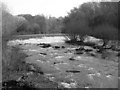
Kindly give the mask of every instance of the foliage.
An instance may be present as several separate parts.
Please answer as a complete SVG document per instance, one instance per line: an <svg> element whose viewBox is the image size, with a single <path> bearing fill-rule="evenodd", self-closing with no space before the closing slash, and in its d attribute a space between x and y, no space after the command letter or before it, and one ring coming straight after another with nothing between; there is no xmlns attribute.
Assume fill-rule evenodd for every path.
<svg viewBox="0 0 120 90"><path fill-rule="evenodd" d="M46 20L45 16L41 15L37 15L35 16L34 17L34 22L39 25L40 29L40 32L38 33L46 33Z"/></svg>
<svg viewBox="0 0 120 90"><path fill-rule="evenodd" d="M96 27L95 28L93 32L94 32L93 35L94 36L98 38L101 38L105 40L117 40L118 38L118 29L109 25L103 25L105 24L101 25L100 25Z"/></svg>
<svg viewBox="0 0 120 90"><path fill-rule="evenodd" d="M2 17L1 15L2 19L2 49L0 53L2 52L2 73L4 77L2 79L6 78L8 75L9 78L10 74L10 71L13 75L13 72L22 71L26 69L24 68L27 68L26 64L23 62L25 62L24 59L26 55L24 53L20 52L19 48L16 47L12 48L11 48L7 46L7 41L11 38L9 37L13 37L11 36L16 33L16 29L21 26L25 19L23 17L13 16L12 13L11 15L7 9L7 8L3 3L2 6L3 4L1 11L2 9L2 15L1 13ZM7 73L7 76L6 75Z"/></svg>
<svg viewBox="0 0 120 90"><path fill-rule="evenodd" d="M6 51L3 51L3 68L4 70L3 71L6 69L11 70L12 72L12 70L16 71L23 70L21 69L25 66L23 66L25 62L24 59L26 56L25 54L20 51L18 47L13 47L11 48L7 48ZM4 67L4 66L5 66L6 67Z"/></svg>
<svg viewBox="0 0 120 90"><path fill-rule="evenodd" d="M46 34L51 33L61 33L62 26L63 26L62 22L62 18L49 17L49 18L46 17L42 15L39 15L33 16L29 14L24 14L20 15L17 16L21 16L24 17L27 21L17 29L17 32L19 32L19 34L43 34L48 33Z"/></svg>
<svg viewBox="0 0 120 90"><path fill-rule="evenodd" d="M18 47L5 47L4 45L3 50L5 50L1 53L3 53L2 56L2 68L3 80L10 79L10 77L9 76L15 73L27 71L29 67L28 64L25 63L25 60L26 54L23 53L23 51L22 53Z"/></svg>
<svg viewBox="0 0 120 90"><path fill-rule="evenodd" d="M83 4L77 8L73 8L69 14L64 19L63 24L64 22L64 27L62 31L62 33L73 34L74 36L77 35L81 35L79 36L83 37L87 35L93 36L98 38L105 39L114 40L118 39L118 20L117 22L118 18L118 3L116 2L99 2L101 3L93 2L88 2Z"/></svg>
<svg viewBox="0 0 120 90"><path fill-rule="evenodd" d="M49 17L49 19L46 19L46 29L48 33L61 33L61 30L63 26L62 23L62 18L58 18L58 19L54 17Z"/></svg>
<svg viewBox="0 0 120 90"><path fill-rule="evenodd" d="M3 4L2 9L2 37L5 38L6 38L14 34L15 34L16 29L20 26L21 26L25 19L22 17L14 16L10 13L9 12L6 8L6 5L5 7L3 3L2 6Z"/></svg>

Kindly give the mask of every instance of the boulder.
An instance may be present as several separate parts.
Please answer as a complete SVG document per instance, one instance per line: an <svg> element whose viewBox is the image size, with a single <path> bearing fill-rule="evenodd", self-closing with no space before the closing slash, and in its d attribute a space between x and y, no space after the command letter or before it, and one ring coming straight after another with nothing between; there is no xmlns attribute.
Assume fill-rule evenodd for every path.
<svg viewBox="0 0 120 90"><path fill-rule="evenodd" d="M66 70L66 72L75 73L80 73L80 71L78 70Z"/></svg>
<svg viewBox="0 0 120 90"><path fill-rule="evenodd" d="M60 46L53 46L54 49L60 49Z"/></svg>
<svg viewBox="0 0 120 90"><path fill-rule="evenodd" d="M36 44L43 48L48 48L52 46L50 44L46 44L42 43L43 44Z"/></svg>
<svg viewBox="0 0 120 90"><path fill-rule="evenodd" d="M72 57L68 59L71 61L75 61L76 60Z"/></svg>
<svg viewBox="0 0 120 90"><path fill-rule="evenodd" d="M45 53L39 53L42 55L48 55Z"/></svg>
<svg viewBox="0 0 120 90"><path fill-rule="evenodd" d="M102 39L94 38L96 37L87 36L84 41L84 43L92 43L96 45L101 46L103 45L103 40Z"/></svg>
<svg viewBox="0 0 120 90"><path fill-rule="evenodd" d="M61 48L65 48L65 46L61 46Z"/></svg>
<svg viewBox="0 0 120 90"><path fill-rule="evenodd" d="M90 52L94 50L93 48L88 46L84 46L85 53L86 52Z"/></svg>
<svg viewBox="0 0 120 90"><path fill-rule="evenodd" d="M84 47L80 47L74 50L78 51L83 51L84 49Z"/></svg>
<svg viewBox="0 0 120 90"><path fill-rule="evenodd" d="M88 53L87 54L94 57L96 56L96 52L93 51Z"/></svg>

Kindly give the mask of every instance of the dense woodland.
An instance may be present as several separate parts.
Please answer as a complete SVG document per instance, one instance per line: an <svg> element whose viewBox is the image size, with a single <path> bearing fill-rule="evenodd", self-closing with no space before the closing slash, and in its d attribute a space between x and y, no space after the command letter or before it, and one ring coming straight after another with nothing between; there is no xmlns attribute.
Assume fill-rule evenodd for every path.
<svg viewBox="0 0 120 90"><path fill-rule="evenodd" d="M82 4L78 7L73 8L68 14L67 16L57 18L49 16L50 17L46 17L43 15L39 15L33 16L29 14L23 14L16 16L14 16L11 14L9 12L6 8L4 4L3 6L5 7L2 9L2 29L3 36L5 36L11 34L37 34L62 33L69 34L73 36L80 35L82 39L84 35L85 36L88 35L92 36L106 40L117 40L118 38L118 3L116 2L99 2L101 3L95 2L90 2Z"/></svg>
<svg viewBox="0 0 120 90"><path fill-rule="evenodd" d="M79 8L75 8L71 10L71 11L64 19L64 28L62 32L64 33L79 34L82 36L88 35L103 39L114 40L118 39L118 3L116 2L103 2L99 3L93 2L88 2L90 3L85 3L80 6Z"/></svg>

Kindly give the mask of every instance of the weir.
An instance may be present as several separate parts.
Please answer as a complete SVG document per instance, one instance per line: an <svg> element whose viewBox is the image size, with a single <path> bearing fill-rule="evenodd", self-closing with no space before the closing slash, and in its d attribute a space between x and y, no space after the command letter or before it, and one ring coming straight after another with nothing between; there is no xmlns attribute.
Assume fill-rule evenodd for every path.
<svg viewBox="0 0 120 90"><path fill-rule="evenodd" d="M70 40L69 35L65 34L31 34L29 35L14 35L13 38L16 39L25 39L34 38L38 38L41 37L39 38L44 37L49 37L62 36L66 38L66 40Z"/></svg>

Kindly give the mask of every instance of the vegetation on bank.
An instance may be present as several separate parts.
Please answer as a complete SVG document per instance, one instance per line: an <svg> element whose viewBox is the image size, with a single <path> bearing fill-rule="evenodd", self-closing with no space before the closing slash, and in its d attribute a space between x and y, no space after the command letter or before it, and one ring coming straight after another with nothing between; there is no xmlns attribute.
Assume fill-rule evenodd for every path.
<svg viewBox="0 0 120 90"><path fill-rule="evenodd" d="M70 38L76 39L76 35L78 35L80 36L80 40L83 40L84 36L88 35L91 36L102 39L105 41L110 40L117 40L119 39L118 34L119 34L118 29L118 3L116 2L87 2L82 4L78 7L73 8L68 14L67 16L63 17L56 18L54 17L47 17L43 15L37 15L33 16L29 14L22 14L17 16L13 16L13 15L7 12L7 10L3 10L2 16L3 22L2 28L3 26L3 32L2 32L5 37L6 34L6 36L12 33L15 34L25 34L23 35L30 34L43 34L56 33L60 33L69 34L73 37ZM9 31L8 28L7 29L8 26L9 28Z"/></svg>
<svg viewBox="0 0 120 90"><path fill-rule="evenodd" d="M81 5L77 8L73 8L68 15L68 16L65 17L63 21L64 25L62 32L63 33L69 34L73 37L70 38L76 39L76 35L79 35L82 41L84 37L85 36L87 35L102 39L105 41L112 40L116 40L120 39L118 37L119 32L118 34L118 3L116 2L99 2L101 3L93 2L87 2L89 3L85 3Z"/></svg>
<svg viewBox="0 0 120 90"><path fill-rule="evenodd" d="M39 15L33 16L29 14L23 14L21 15L17 15L21 17L21 16L25 18L25 20L23 24L19 27L16 29L16 34L24 34L22 35L29 34L44 34L57 33L61 33L62 25L63 27L62 22L62 18L49 17L49 18L46 17L42 15Z"/></svg>
<svg viewBox="0 0 120 90"><path fill-rule="evenodd" d="M11 47L11 48L7 46L7 41L14 35L21 34L19 35L34 34L40 34L59 33L63 33L71 35L74 42L76 39L76 35L79 35L82 41L80 42L83 42L84 38L84 36L88 35L96 37L104 40L106 42L105 43L110 40L119 40L118 35L118 3L116 2L103 2L99 3L93 2L88 2L90 3L85 3L81 5L77 8L72 9L71 12L69 12L68 16L59 18L51 17L48 18L42 15L39 15L33 16L29 14L14 16L8 11L7 7L3 4L2 5L2 50L2 55L3 79L7 80L11 78L8 76L12 75L17 72L17 73L22 71L23 73L27 68L28 67L25 63L24 59L26 56L24 53L19 50L19 48L15 47Z"/></svg>
<svg viewBox="0 0 120 90"><path fill-rule="evenodd" d="M85 35L91 36L105 40L104 41L104 45L110 40L117 40L119 39L118 34L119 34L118 29L118 3L116 2L87 2L85 3L84 3L78 7L73 8L68 14L67 16L63 17L56 18L54 17L50 17L48 18L43 15L39 15L33 16L29 14L22 14L17 16L21 17L25 18L24 19L22 23L16 30L16 34L41 34L58 33L63 33L71 36L71 39L76 40L76 37L78 34L80 39L83 43L84 37Z"/></svg>
<svg viewBox="0 0 120 90"><path fill-rule="evenodd" d="M51 87L51 86L53 87L57 87L56 83L55 85L51 82L49 80L45 80L45 78L41 75L38 74L40 73L36 73L31 74L30 72L32 72L31 69L30 65L25 62L25 58L27 55L21 51L19 47L17 46L11 47L7 46L7 43L12 37L13 36L17 34L16 32L17 28L19 28L24 23L25 19L21 17L15 16L14 16L10 13L9 12L7 9L7 8L3 3L2 6L2 20L3 18L2 23L2 51L1 49L2 55L2 83L3 89L10 89L8 88L21 89L26 90L25 88L32 90L34 89L35 90L38 88L34 86L37 84L38 84L38 81L40 84L44 84ZM37 70L35 67L36 71L36 72L39 71L41 72L39 67ZM41 85L38 87L43 88L43 86ZM39 80L34 80L37 78ZM45 83L45 82L49 82L50 83ZM29 80L26 79L30 78L29 79Z"/></svg>

